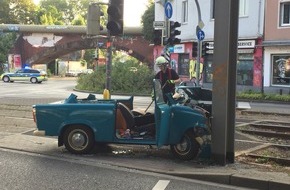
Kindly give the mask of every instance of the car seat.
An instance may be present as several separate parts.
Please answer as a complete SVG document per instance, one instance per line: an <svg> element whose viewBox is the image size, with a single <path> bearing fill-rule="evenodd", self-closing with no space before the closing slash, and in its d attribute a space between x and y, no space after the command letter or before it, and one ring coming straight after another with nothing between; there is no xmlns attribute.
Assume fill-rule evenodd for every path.
<svg viewBox="0 0 290 190"><path fill-rule="evenodd" d="M131 110L121 102L118 102L117 104L117 108L120 109L121 112L126 122L127 128L133 131L140 133L146 131L152 131L152 129L154 130L155 123L154 114L148 114L135 116Z"/></svg>

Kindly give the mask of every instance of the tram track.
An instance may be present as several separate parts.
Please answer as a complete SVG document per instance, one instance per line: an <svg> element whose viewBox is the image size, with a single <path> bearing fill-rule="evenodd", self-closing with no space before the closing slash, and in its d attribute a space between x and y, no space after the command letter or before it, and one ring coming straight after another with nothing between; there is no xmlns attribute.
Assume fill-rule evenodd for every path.
<svg viewBox="0 0 290 190"><path fill-rule="evenodd" d="M274 163L283 166L290 166L290 123L286 122L270 121L258 121L260 122L255 122L244 125L236 129L242 133L251 135L257 139L257 141L263 142L265 146L259 149L247 153L243 155L243 159L247 159L247 161L251 161L257 163Z"/></svg>

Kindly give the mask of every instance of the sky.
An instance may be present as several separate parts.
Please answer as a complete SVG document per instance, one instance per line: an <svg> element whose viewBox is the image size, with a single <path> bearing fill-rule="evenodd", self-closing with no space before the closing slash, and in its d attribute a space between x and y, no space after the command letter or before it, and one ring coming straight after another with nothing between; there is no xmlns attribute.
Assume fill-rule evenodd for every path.
<svg viewBox="0 0 290 190"><path fill-rule="evenodd" d="M147 8L147 6L148 0L124 0L125 5L124 8L124 25L127 26L140 26L141 24L141 17L144 12ZM35 4L38 4L40 0L33 0ZM104 2L108 2L105 0L104 0Z"/></svg>

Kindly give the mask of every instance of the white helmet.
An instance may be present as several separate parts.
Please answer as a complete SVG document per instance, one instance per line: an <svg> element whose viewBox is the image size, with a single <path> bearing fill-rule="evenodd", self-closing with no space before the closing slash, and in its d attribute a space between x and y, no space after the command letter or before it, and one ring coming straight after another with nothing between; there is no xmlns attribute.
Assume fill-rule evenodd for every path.
<svg viewBox="0 0 290 190"><path fill-rule="evenodd" d="M167 64L167 60L162 56L158 56L160 57L156 58L155 65L156 63L156 67L157 66L160 67L158 66L166 65Z"/></svg>

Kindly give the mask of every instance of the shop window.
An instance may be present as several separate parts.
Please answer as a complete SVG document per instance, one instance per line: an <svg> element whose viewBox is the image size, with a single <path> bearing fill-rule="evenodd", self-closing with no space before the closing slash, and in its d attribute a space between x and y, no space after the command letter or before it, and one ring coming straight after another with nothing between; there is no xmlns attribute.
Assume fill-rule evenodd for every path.
<svg viewBox="0 0 290 190"><path fill-rule="evenodd" d="M253 85L253 55L251 54L240 54L238 58L237 67L237 84L240 85ZM204 75L204 82L207 83L212 83L213 81L213 55L208 55L205 60Z"/></svg>
<svg viewBox="0 0 290 190"><path fill-rule="evenodd" d="M252 86L253 84L253 59L249 58L244 58L246 57L239 56L239 59L237 63L237 84L240 85L247 85Z"/></svg>
<svg viewBox="0 0 290 190"><path fill-rule="evenodd" d="M283 2L285 3L281 3L280 6L280 25L283 26L290 26L290 2Z"/></svg>
<svg viewBox="0 0 290 190"><path fill-rule="evenodd" d="M272 81L272 85L277 85L290 86L290 55L272 55L271 63L272 67L272 77L271 75Z"/></svg>
<svg viewBox="0 0 290 190"><path fill-rule="evenodd" d="M178 74L181 75L185 76L189 76L189 54L179 54L178 69Z"/></svg>

